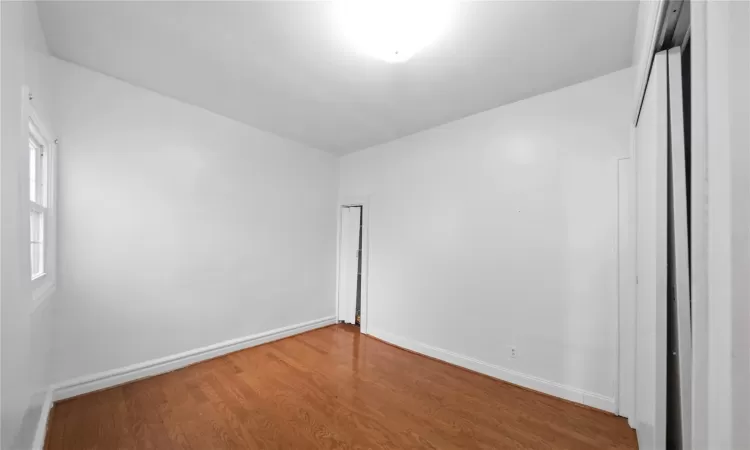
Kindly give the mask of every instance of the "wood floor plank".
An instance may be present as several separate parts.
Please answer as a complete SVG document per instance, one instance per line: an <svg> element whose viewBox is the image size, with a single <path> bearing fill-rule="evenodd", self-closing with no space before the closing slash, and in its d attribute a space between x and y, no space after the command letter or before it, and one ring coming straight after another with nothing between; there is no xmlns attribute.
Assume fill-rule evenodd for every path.
<svg viewBox="0 0 750 450"><path fill-rule="evenodd" d="M47 450L122 449L526 449L624 450L637 448L635 434L624 419L526 389L409 352L360 334L358 328L347 325L335 325L221 357L169 373L60 402L53 407L46 444Z"/></svg>

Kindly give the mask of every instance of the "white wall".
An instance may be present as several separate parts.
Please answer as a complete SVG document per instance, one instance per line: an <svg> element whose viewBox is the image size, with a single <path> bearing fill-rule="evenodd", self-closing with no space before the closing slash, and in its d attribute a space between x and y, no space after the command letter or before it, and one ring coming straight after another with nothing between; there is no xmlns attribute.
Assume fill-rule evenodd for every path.
<svg viewBox="0 0 750 450"><path fill-rule="evenodd" d="M120 367L335 314L335 263L337 162L331 155L288 141L209 112L57 59L49 64L56 80L53 116L60 135L59 197L60 284L55 304L54 381L61 381Z"/></svg>
<svg viewBox="0 0 750 450"><path fill-rule="evenodd" d="M43 392L49 380L47 367L49 336L51 329L50 299L38 305L33 301L28 246L29 239L28 162L28 126L23 115L24 102L22 91L24 85L29 87L34 96L33 106L47 126L51 126L47 116L47 110L50 100L41 64L48 53L34 2L2 2L0 8L2 35L2 83L0 92L2 113L1 196L2 287L0 300L2 353L1 372L2 421L0 447L4 449L29 448L40 415Z"/></svg>
<svg viewBox="0 0 750 450"><path fill-rule="evenodd" d="M508 105L341 158L339 198L370 197L369 330L372 334L423 350L543 390L614 411L617 371L617 158L629 154L633 74L631 68L560 90ZM516 345L519 357L511 360L508 349Z"/></svg>

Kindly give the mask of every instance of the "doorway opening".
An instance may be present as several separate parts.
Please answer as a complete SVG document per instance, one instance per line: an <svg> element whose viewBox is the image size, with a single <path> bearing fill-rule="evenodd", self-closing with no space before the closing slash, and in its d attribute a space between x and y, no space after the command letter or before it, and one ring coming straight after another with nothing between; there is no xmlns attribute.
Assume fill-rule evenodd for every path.
<svg viewBox="0 0 750 450"><path fill-rule="evenodd" d="M362 279L362 207L359 207L359 232L357 256L357 261L358 265L357 270L357 286L355 314L355 325L361 326L361 301Z"/></svg>
<svg viewBox="0 0 750 450"><path fill-rule="evenodd" d="M366 225L366 210L364 204L349 204L340 206L340 227L338 265L338 297L337 314L339 322L349 323L360 327L362 332L366 332Z"/></svg>

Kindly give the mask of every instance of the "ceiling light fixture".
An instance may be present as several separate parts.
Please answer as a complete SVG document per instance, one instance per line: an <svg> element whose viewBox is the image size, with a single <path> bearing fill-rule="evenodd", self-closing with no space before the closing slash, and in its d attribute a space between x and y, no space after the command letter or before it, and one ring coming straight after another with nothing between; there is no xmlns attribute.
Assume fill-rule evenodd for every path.
<svg viewBox="0 0 750 450"><path fill-rule="evenodd" d="M431 43L445 31L455 10L456 0L338 0L335 5L337 20L346 39L360 51L391 63L404 62Z"/></svg>

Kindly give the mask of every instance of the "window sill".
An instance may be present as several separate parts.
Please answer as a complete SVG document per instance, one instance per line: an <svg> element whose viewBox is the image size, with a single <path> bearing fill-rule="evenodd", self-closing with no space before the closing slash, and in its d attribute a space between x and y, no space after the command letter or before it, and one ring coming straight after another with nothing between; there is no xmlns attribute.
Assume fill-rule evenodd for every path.
<svg viewBox="0 0 750 450"><path fill-rule="evenodd" d="M44 272L37 275L33 276L32 276L31 280L34 281L39 279L47 275L46 272Z"/></svg>

